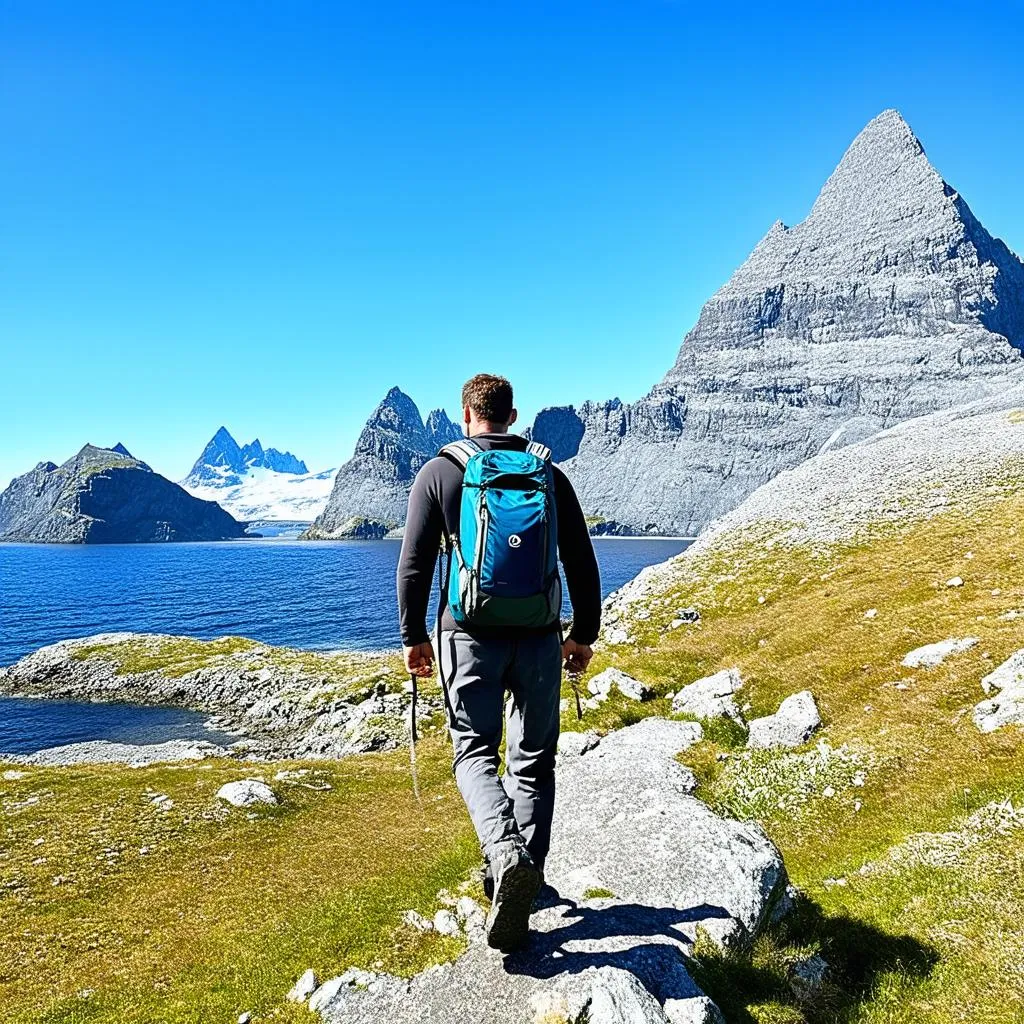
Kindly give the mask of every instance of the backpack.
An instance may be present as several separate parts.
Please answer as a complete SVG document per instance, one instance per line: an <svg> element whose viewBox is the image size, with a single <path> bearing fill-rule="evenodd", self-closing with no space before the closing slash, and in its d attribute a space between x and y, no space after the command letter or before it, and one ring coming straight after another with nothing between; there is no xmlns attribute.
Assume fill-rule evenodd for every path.
<svg viewBox="0 0 1024 1024"><path fill-rule="evenodd" d="M546 446L531 441L526 450L483 449L470 438L444 445L439 454L450 458L463 469L458 533L446 538L450 555L446 599L456 625L481 626L544 627L560 621L562 593L557 561L557 525L551 452Z"/></svg>

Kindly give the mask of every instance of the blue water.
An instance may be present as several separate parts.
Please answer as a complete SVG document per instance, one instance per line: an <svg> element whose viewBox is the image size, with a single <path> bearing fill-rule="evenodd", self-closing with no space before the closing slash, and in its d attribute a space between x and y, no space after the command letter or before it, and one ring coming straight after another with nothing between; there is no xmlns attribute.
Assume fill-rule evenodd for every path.
<svg viewBox="0 0 1024 1024"><path fill-rule="evenodd" d="M14 698L0 698L0 754L30 753L49 747L80 742L102 740L139 744L161 743L172 739L205 740L227 746L239 737L206 727L207 714L183 709L110 703L106 704Z"/></svg>
<svg viewBox="0 0 1024 1024"><path fill-rule="evenodd" d="M233 633L273 644L315 649L375 649L399 646L394 580L400 544L393 542L309 542L251 540L231 543L97 546L0 544L0 665L10 664L29 652L58 640L112 631L161 632L207 638ZM68 743L102 739L130 743L154 743L177 738L227 742L223 736L204 729L205 715L178 709L0 698L0 753L26 752ZM645 566L665 560L688 546L686 540L595 540L605 596L625 583Z"/></svg>
<svg viewBox="0 0 1024 1024"><path fill-rule="evenodd" d="M380 649L399 645L394 579L399 549L398 542L314 542L249 540L240 542L150 545L0 545L0 665L9 664L41 646L64 639L111 631L161 632L207 638L232 633L273 644L315 649ZM625 583L647 565L662 561L688 546L686 540L602 539L595 541L605 595Z"/></svg>

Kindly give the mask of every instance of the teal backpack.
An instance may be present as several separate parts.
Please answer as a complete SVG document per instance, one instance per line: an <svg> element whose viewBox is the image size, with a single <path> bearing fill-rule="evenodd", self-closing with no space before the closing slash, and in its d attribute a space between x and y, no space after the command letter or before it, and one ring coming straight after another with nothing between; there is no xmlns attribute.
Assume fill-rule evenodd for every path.
<svg viewBox="0 0 1024 1024"><path fill-rule="evenodd" d="M453 561L449 564L446 599L456 625L482 626L547 627L561 620L561 584L557 561L557 527L553 473L550 449L534 441L523 451L504 449L484 450L470 438L443 446L440 453L457 463L463 471L458 533L445 539Z"/></svg>

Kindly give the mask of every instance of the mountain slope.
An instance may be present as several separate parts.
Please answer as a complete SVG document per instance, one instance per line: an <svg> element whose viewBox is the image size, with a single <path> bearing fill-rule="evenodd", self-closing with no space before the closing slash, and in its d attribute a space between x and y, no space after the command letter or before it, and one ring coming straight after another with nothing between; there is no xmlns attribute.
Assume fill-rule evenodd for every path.
<svg viewBox="0 0 1024 1024"><path fill-rule="evenodd" d="M885 111L861 131L822 190L807 219L791 229L777 222L740 268L703 308L697 323L684 340L675 365L647 397L629 406L618 401L587 403L577 411L585 426L578 453L567 465L587 513L623 522L637 531L693 533L737 504L760 484L824 448L849 443L895 423L996 391L1021 371L1020 347L1024 346L1024 264L981 226L960 196L931 167L918 140L897 111Z"/></svg>
<svg viewBox="0 0 1024 1024"><path fill-rule="evenodd" d="M374 411L358 438L352 458L339 470L327 505L304 536L308 539L327 539L356 535L382 535L387 529L404 523L409 488L418 470L445 444L463 435L442 409L429 413L425 424L413 399L394 386ZM371 534L365 532L369 523Z"/></svg>
<svg viewBox="0 0 1024 1024"><path fill-rule="evenodd" d="M199 500L130 455L122 444L111 450L87 445L58 468L53 462L40 463L31 471L15 479L0 497L0 540L60 543L120 543L153 541L218 540L243 536L244 527L214 502Z"/></svg>
<svg viewBox="0 0 1024 1024"><path fill-rule="evenodd" d="M291 453L263 447L258 439L241 447L223 425L213 436L181 485L190 493L199 498L216 501L233 515L246 520L266 519L270 520L311 521L323 508L330 492L336 470L328 469L318 473L310 473L305 463Z"/></svg>

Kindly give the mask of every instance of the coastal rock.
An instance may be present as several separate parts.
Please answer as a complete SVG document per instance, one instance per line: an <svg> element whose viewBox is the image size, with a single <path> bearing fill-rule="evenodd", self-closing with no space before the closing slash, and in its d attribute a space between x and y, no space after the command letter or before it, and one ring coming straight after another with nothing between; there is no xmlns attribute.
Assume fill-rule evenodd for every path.
<svg viewBox="0 0 1024 1024"><path fill-rule="evenodd" d="M705 305L669 373L645 398L629 405L617 400L585 403L576 410L585 427L577 455L564 465L587 515L615 521L640 533L654 531L692 536L771 478L819 453L855 442L899 422L997 393L1021 373L1024 338L1024 264L980 224L961 197L933 170L917 138L897 111L887 110L871 121L854 140L803 222L790 228L777 221L738 270Z"/></svg>
<svg viewBox="0 0 1024 1024"><path fill-rule="evenodd" d="M811 692L806 690L791 695L783 700L775 714L750 721L747 746L751 748L792 748L802 745L821 726L821 718Z"/></svg>
<svg viewBox="0 0 1024 1024"><path fill-rule="evenodd" d="M279 801L271 787L261 780L249 779L244 779L225 784L217 792L216 797L234 806L242 808L261 804L276 805Z"/></svg>
<svg viewBox="0 0 1024 1024"><path fill-rule="evenodd" d="M7 759L20 763L41 766L63 766L83 764L117 763L133 767L143 767L159 763L231 756L231 751L215 744L204 741L173 740L155 744L132 744L107 741L89 741L46 748L30 754L0 755L0 760Z"/></svg>
<svg viewBox="0 0 1024 1024"><path fill-rule="evenodd" d="M672 707L674 712L690 714L700 718L728 717L742 722L742 716L732 695L742 687L742 680L738 668L729 668L700 679L682 688L673 698Z"/></svg>
<svg viewBox="0 0 1024 1024"><path fill-rule="evenodd" d="M901 663L904 667L913 668L933 668L939 666L949 656L969 650L979 642L978 638L967 637L965 638L953 638L919 647L907 653Z"/></svg>
<svg viewBox="0 0 1024 1024"><path fill-rule="evenodd" d="M0 671L0 694L91 701L115 701L190 708L211 713L214 727L241 737L232 747L247 754L273 758L331 758L398 747L406 742L409 697L402 693L403 676L398 670L398 661L385 655L350 652L317 652L270 646L235 636L206 641L161 634L114 633L61 642L38 650ZM419 697L423 722L443 707L440 694L424 688Z"/></svg>
<svg viewBox="0 0 1024 1024"><path fill-rule="evenodd" d="M396 387L391 389L371 416L359 437L352 457L338 472L327 504L310 528L302 535L304 539L333 539L347 535L353 520L371 521L385 532L404 523L409 489L417 472L443 445L462 437L462 432L441 409L429 414L425 424L412 399Z"/></svg>
<svg viewBox="0 0 1024 1024"><path fill-rule="evenodd" d="M214 502L200 500L129 454L122 444L109 449L87 445L59 467L51 462L40 463L34 470L14 479L0 497L0 541L63 543L115 543L224 540L243 536L245 527Z"/></svg>

